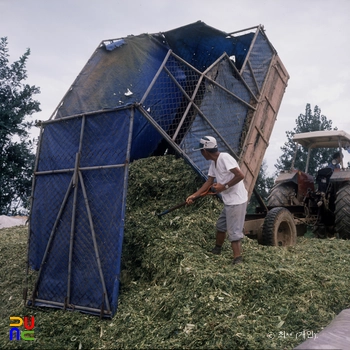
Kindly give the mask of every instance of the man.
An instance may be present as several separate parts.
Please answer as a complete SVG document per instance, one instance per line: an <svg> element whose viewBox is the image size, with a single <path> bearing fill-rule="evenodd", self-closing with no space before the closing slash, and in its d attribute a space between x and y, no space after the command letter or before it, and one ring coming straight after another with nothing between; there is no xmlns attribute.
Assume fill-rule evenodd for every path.
<svg viewBox="0 0 350 350"><path fill-rule="evenodd" d="M333 155L331 163L328 164L328 168L331 168L334 172L334 169L339 169L341 168L340 164L342 164L343 155L338 151L337 153L336 151Z"/></svg>
<svg viewBox="0 0 350 350"><path fill-rule="evenodd" d="M201 137L199 148L193 150L200 150L204 158L210 161L210 165L208 173L208 178L201 188L186 199L187 204L192 204L195 197L206 191L211 187L218 193L221 193L222 199L224 203L224 208L217 221L216 226L216 245L212 251L213 254L220 254L227 233L228 239L231 243L234 258L233 263L234 265L242 262L241 247L241 240L243 237L243 230L248 198L247 192L243 182L244 176L235 159L227 153L218 151L217 143L215 138L210 136ZM216 183L213 182L216 178Z"/></svg>

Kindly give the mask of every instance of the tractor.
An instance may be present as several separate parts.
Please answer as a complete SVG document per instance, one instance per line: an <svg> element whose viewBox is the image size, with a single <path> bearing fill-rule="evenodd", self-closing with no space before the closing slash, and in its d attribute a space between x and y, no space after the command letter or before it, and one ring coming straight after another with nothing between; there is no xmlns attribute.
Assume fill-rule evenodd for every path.
<svg viewBox="0 0 350 350"><path fill-rule="evenodd" d="M350 152L350 135L344 131L336 130L329 131L317 131L295 134L293 140L297 145L292 164L291 169L282 171L276 179L268 198L267 205L257 208L258 219L246 218L246 235L257 236L259 243L266 245L287 246L295 244L297 235L303 235L310 226L315 236L319 238L324 238L334 236L341 239L350 239L350 169L343 164L343 150ZM311 150L315 148L338 148L340 155L340 163L335 162L319 170L315 178L308 173ZM304 171L293 168L298 149L300 145L308 149L308 155Z"/></svg>

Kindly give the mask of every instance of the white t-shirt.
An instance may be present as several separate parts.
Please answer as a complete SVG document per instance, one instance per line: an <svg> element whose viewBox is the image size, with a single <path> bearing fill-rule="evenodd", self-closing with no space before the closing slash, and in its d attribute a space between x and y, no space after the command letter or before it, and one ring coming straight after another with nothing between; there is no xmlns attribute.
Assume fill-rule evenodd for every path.
<svg viewBox="0 0 350 350"><path fill-rule="evenodd" d="M239 168L238 164L234 158L228 153L223 152L220 153L216 162L212 161L209 168L208 175L216 178L217 183L225 184L235 177L235 175L229 169ZM247 191L242 180L235 185L222 192L221 193L223 201L225 205L234 205L241 204L247 202L248 198Z"/></svg>

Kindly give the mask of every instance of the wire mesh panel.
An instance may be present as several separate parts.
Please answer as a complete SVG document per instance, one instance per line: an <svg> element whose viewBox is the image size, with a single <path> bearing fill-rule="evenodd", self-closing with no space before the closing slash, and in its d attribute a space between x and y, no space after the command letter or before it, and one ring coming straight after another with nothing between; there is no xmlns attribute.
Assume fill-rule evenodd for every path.
<svg viewBox="0 0 350 350"><path fill-rule="evenodd" d="M220 151L228 152L235 157L246 174L245 183L250 197L253 190L276 117L289 77L275 51L265 35L261 26L252 29L256 32L235 37L231 35L224 36L216 31L210 33L211 46L199 41L198 45L180 45L175 42L172 43L181 57L171 52L154 82L143 98L140 110L174 148L205 178L210 164L197 152L193 151L201 137L209 134L217 139ZM214 61L214 52L219 48L214 46L217 39L221 43L218 47L227 49ZM198 57L199 46L203 51L202 56ZM184 60L185 56L194 66ZM232 39L228 45L227 39ZM163 100L160 96L167 96Z"/></svg>
<svg viewBox="0 0 350 350"><path fill-rule="evenodd" d="M252 84L255 89L255 81L246 82L243 78L232 60L225 53L202 73L175 54L171 54L155 82L145 98L142 105L144 114L156 122L160 130L166 134L173 144L180 146L184 154L203 176L208 170L208 164L198 152L193 152L192 149L197 146L198 141L202 136L209 135L216 137L221 150L231 153L238 159L245 133L252 118L247 117L255 112L259 94L255 95L248 84ZM161 100L163 104L157 104L159 96L169 96L169 103L165 103L165 99ZM267 64L263 73L266 74L270 64Z"/></svg>
<svg viewBox="0 0 350 350"><path fill-rule="evenodd" d="M33 283L29 291L29 305L61 306L63 308L78 309L109 316L116 311L119 289L119 280L121 252L124 224L127 168L132 130L132 114L130 109L94 116L74 118L46 124L42 135L41 150L39 155L30 223L30 232L28 261L31 269L29 280Z"/></svg>

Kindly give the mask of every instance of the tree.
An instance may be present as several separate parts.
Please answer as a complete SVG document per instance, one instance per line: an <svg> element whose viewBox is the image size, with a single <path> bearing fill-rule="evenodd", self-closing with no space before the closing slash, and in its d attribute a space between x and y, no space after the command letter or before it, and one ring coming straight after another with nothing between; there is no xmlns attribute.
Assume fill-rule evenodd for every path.
<svg viewBox="0 0 350 350"><path fill-rule="evenodd" d="M22 83L27 77L26 65L30 52L30 48L16 61L10 64L9 59L7 37L0 38L0 184L1 188L0 195L0 214L9 215L17 214L19 208L28 206L28 199L30 195L32 171L35 157L33 153L34 142L29 139L29 130L34 123L27 119L35 112L40 112L40 102L33 100L33 95L40 93L39 88Z"/></svg>
<svg viewBox="0 0 350 350"><path fill-rule="evenodd" d="M321 114L321 109L316 105L312 114L310 104L306 104L305 114L300 114L296 121L296 126L293 131L286 131L288 141L280 148L283 152L275 165L277 173L283 170L287 170L291 169L292 162L296 148L296 144L293 140L293 134L321 130L332 130L332 121L327 119L324 115ZM333 149L325 148L323 149L312 149L309 164L308 173L315 176L318 169L329 163L335 150ZM308 150L305 148L300 146L295 161L294 168L304 171L307 157ZM337 128L333 129L337 131Z"/></svg>
<svg viewBox="0 0 350 350"><path fill-rule="evenodd" d="M256 190L264 202L267 203L267 198L272 187L273 187L274 183L274 179L273 177L269 177L266 172L267 166L266 162L264 159L258 175L255 187ZM256 207L260 206L260 204L255 195L253 194L249 202L247 210L248 213L251 214L255 213L255 211Z"/></svg>

